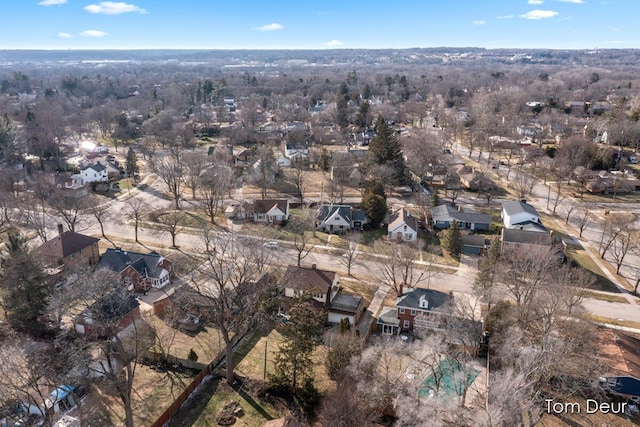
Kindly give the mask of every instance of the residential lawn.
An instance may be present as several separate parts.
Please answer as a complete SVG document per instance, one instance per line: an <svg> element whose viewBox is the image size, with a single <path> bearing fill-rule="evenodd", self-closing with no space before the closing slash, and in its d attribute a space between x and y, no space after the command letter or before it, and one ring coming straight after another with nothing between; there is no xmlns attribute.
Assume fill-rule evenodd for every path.
<svg viewBox="0 0 640 427"><path fill-rule="evenodd" d="M593 273L595 277L595 282L592 289L609 292L619 293L617 286L606 277L603 272L584 249L573 245L567 245L565 252L568 258L577 264Z"/></svg>
<svg viewBox="0 0 640 427"><path fill-rule="evenodd" d="M365 305L368 306L373 298L375 293L376 289L367 282L361 280L355 279L348 277L341 277L340 282L342 290L346 293L351 295L362 296L365 301Z"/></svg>
<svg viewBox="0 0 640 427"><path fill-rule="evenodd" d="M380 228L362 232L362 239L361 244L368 246L372 246L375 241L381 239L386 236L387 236L387 232L386 228L382 227ZM365 250L367 249L362 249Z"/></svg>
<svg viewBox="0 0 640 427"><path fill-rule="evenodd" d="M636 322L623 320L615 319L589 314L584 314L583 316L585 319L593 322L609 324L633 328L640 329L640 322Z"/></svg>
<svg viewBox="0 0 640 427"><path fill-rule="evenodd" d="M235 401L239 403L243 410L242 415L236 418L234 426L243 427L249 427L260 426L272 419L279 418L287 414L271 405L255 398L245 391L238 392L233 388L226 384L225 380L218 380L214 385L210 399L205 401L198 418L190 425L194 427L204 427L217 426L216 417L223 406L230 401Z"/></svg>
<svg viewBox="0 0 640 427"><path fill-rule="evenodd" d="M268 379L270 373L274 373L274 362L278 349L279 344L283 341L282 335L275 329L270 331L267 335L254 334L252 338L242 343L236 354L237 360L236 371L239 375L256 380L263 380L265 377L265 347L266 349L266 378ZM330 389L334 387L334 382L328 377L324 363L328 351L327 347L322 345L317 347L312 356L314 363L314 375L316 387L322 392Z"/></svg>
<svg viewBox="0 0 640 427"><path fill-rule="evenodd" d="M586 298L596 299L610 302L629 303L627 299L621 296L600 293L598 292L585 291L581 294Z"/></svg>

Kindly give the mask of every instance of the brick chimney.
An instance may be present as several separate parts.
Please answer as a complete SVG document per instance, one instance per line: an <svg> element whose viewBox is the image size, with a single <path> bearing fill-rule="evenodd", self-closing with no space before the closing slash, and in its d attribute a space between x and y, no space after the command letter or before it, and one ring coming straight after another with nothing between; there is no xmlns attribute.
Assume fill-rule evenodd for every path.
<svg viewBox="0 0 640 427"><path fill-rule="evenodd" d="M57 225L59 235L62 235L64 231L63 226L63 224L59 223Z"/></svg>

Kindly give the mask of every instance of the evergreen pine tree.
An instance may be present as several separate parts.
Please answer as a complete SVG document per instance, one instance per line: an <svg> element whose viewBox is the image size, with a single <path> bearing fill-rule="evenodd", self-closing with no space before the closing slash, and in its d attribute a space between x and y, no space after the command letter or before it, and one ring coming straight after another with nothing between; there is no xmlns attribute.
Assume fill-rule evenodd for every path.
<svg viewBox="0 0 640 427"><path fill-rule="evenodd" d="M500 241L498 237L495 237L491 242L490 246L484 258L480 259L478 267L478 273L473 285L475 292L484 298L491 310L491 295L495 282L495 278L498 260L501 249Z"/></svg>
<svg viewBox="0 0 640 427"><path fill-rule="evenodd" d="M401 145L393 129L382 116L378 116L375 127L376 135L372 140L369 147L369 151L373 156L375 163L381 165L388 164L395 172L394 180L398 183L402 183L405 179L406 167Z"/></svg>
<svg viewBox="0 0 640 427"><path fill-rule="evenodd" d="M127 176L131 177L132 176L136 176L139 172L139 167L137 163L137 156L135 152L132 147L129 147L125 163L125 169Z"/></svg>
<svg viewBox="0 0 640 427"><path fill-rule="evenodd" d="M377 228L384 219L387 211L386 198L382 184L378 182L374 182L365 192L362 199L362 207L365 212L368 222L372 227Z"/></svg>
<svg viewBox="0 0 640 427"><path fill-rule="evenodd" d="M462 249L462 237L458 226L457 221L454 220L450 225L449 229L445 230L442 235L441 244L442 248L450 254L453 258L459 259Z"/></svg>

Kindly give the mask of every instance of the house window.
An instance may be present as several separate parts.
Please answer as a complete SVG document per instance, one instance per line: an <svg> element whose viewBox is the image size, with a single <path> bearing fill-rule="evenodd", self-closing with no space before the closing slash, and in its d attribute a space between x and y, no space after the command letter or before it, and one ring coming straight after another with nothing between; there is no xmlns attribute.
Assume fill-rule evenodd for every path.
<svg viewBox="0 0 640 427"><path fill-rule="evenodd" d="M408 240L412 239L412 234L410 233L405 233L405 234L404 238Z"/></svg>
<svg viewBox="0 0 640 427"><path fill-rule="evenodd" d="M343 229L344 227L345 226L341 225L340 224L339 229Z"/></svg>
<svg viewBox="0 0 640 427"><path fill-rule="evenodd" d="M406 329L410 328L410 321L408 320L404 320L403 327Z"/></svg>
<svg viewBox="0 0 640 427"><path fill-rule="evenodd" d="M404 229L406 232L407 228L407 225L404 225Z"/></svg>
<svg viewBox="0 0 640 427"><path fill-rule="evenodd" d="M415 315L414 316L416 315L416 310L414 309L411 310L411 315Z"/></svg>
<svg viewBox="0 0 640 427"><path fill-rule="evenodd" d="M400 314L405 314L405 310L404 308L400 308L399 311Z"/></svg>

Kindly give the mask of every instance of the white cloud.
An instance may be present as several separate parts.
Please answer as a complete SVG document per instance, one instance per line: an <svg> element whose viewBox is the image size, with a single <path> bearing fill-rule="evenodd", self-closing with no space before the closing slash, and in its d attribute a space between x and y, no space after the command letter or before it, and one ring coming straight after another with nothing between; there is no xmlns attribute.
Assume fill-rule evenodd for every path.
<svg viewBox="0 0 640 427"><path fill-rule="evenodd" d="M495 18L500 19L511 19L515 16L513 15L500 15L502 16L498 16Z"/></svg>
<svg viewBox="0 0 640 427"><path fill-rule="evenodd" d="M325 43L325 46L330 47L338 47L344 45L344 43L339 40L335 40L335 39Z"/></svg>
<svg viewBox="0 0 640 427"><path fill-rule="evenodd" d="M548 10L533 10L527 13L519 16L522 18L532 20L538 20L542 19L551 18L559 14L557 13L559 12Z"/></svg>
<svg viewBox="0 0 640 427"><path fill-rule="evenodd" d="M69 39L73 37L71 34L64 32L59 32L57 35L58 39L59 38Z"/></svg>
<svg viewBox="0 0 640 427"><path fill-rule="evenodd" d="M528 4L533 5L540 5L544 3L544 0L528 0Z"/></svg>
<svg viewBox="0 0 640 427"><path fill-rule="evenodd" d="M38 5L45 6L57 5L61 5L67 3L68 0L43 0L38 3Z"/></svg>
<svg viewBox="0 0 640 427"><path fill-rule="evenodd" d="M92 38L103 37L109 34L105 32L97 30L89 30L79 33L83 37L94 37Z"/></svg>
<svg viewBox="0 0 640 427"><path fill-rule="evenodd" d="M146 10L135 5L122 2L117 2L105 1L98 4L92 4L84 7L85 11L95 14L116 15L127 13L135 13L146 14L147 12Z"/></svg>
<svg viewBox="0 0 640 427"><path fill-rule="evenodd" d="M560 2L569 3L580 4L584 4L584 0L557 0Z"/></svg>
<svg viewBox="0 0 640 427"><path fill-rule="evenodd" d="M484 20L476 20L472 21L473 26L474 25L481 26L485 24L487 22Z"/></svg>
<svg viewBox="0 0 640 427"><path fill-rule="evenodd" d="M277 23L273 23L265 25L255 28L259 31L273 31L280 30L284 28L281 24Z"/></svg>

